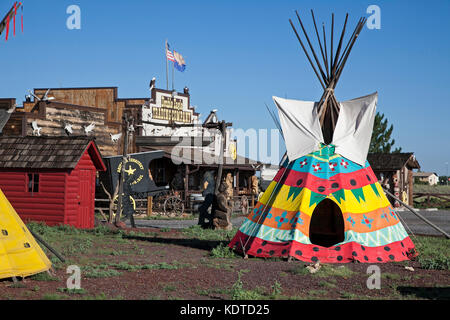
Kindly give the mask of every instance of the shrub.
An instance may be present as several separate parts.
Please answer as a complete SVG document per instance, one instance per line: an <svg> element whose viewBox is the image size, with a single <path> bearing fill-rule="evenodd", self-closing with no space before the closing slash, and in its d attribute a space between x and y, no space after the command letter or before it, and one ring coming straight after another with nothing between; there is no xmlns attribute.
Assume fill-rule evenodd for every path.
<svg viewBox="0 0 450 320"><path fill-rule="evenodd" d="M442 254L432 258L420 258L420 255L418 259L418 260L421 265L422 269L437 270L450 270L450 258L445 256Z"/></svg>
<svg viewBox="0 0 450 320"><path fill-rule="evenodd" d="M232 249L226 245L225 245L222 243L220 243L217 247L213 248L210 254L212 257L217 258L232 258L236 257L236 255Z"/></svg>
<svg viewBox="0 0 450 320"><path fill-rule="evenodd" d="M260 300L264 299L264 297L262 293L255 290L247 290L243 288L243 283L241 279L242 271L238 271L238 278L236 282L233 285L231 289L231 299L234 300Z"/></svg>

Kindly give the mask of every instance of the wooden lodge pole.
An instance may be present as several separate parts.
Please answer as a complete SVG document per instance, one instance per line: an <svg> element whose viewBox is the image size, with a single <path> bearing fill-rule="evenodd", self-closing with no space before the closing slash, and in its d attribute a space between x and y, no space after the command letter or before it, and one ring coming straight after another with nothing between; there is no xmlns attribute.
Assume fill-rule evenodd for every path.
<svg viewBox="0 0 450 320"><path fill-rule="evenodd" d="M30 232L36 240L40 242L43 245L57 257L61 262L65 262L64 256L63 258L62 255L61 255L52 247L47 243L38 235L36 233L29 229Z"/></svg>

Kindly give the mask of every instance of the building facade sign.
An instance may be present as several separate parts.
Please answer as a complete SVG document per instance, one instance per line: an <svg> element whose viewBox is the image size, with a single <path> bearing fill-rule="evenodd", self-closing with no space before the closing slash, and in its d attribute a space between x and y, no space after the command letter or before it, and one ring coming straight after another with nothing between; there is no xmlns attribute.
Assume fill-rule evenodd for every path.
<svg viewBox="0 0 450 320"><path fill-rule="evenodd" d="M192 123L192 114L193 113L180 110L173 108L157 107L153 106L152 109L152 119L157 120L164 120L170 122L174 122L172 121L183 123Z"/></svg>
<svg viewBox="0 0 450 320"><path fill-rule="evenodd" d="M149 108L143 110L143 117L144 121L148 121L157 122L163 124L179 123L182 124L194 124L199 117L194 113L194 109L189 106L189 97L185 95L180 95L172 96L172 93L164 90L154 89L156 91L152 94L154 97L153 103L150 104Z"/></svg>

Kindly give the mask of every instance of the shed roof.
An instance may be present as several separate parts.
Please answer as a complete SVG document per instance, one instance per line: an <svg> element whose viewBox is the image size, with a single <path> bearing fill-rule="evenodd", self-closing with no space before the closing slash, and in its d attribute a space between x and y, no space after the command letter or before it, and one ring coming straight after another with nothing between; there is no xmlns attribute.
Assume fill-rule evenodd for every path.
<svg viewBox="0 0 450 320"><path fill-rule="evenodd" d="M430 177L432 175L439 176L436 173L432 172L414 172L413 175L415 177Z"/></svg>
<svg viewBox="0 0 450 320"><path fill-rule="evenodd" d="M74 169L85 152L88 151L97 169L103 172L106 168L93 138L85 137L43 137L28 136L24 137L0 137L0 168L23 169Z"/></svg>
<svg viewBox="0 0 450 320"><path fill-rule="evenodd" d="M367 159L371 166L373 170L378 170L382 171L385 170L389 171L394 170L398 170L405 166L409 167L411 169L420 169L420 166L413 153L369 153Z"/></svg>

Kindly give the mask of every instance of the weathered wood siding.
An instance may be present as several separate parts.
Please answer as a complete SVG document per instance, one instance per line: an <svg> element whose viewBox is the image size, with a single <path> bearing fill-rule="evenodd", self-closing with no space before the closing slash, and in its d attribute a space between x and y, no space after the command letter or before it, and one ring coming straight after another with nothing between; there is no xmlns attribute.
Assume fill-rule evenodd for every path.
<svg viewBox="0 0 450 320"><path fill-rule="evenodd" d="M96 108L108 110L107 121L121 121L122 116L122 112L125 106L125 102L117 100L117 87L107 87L103 88L71 88L51 89L48 95L56 98L54 101L63 103ZM33 92L39 97L43 96L48 89L37 89Z"/></svg>
<svg viewBox="0 0 450 320"><path fill-rule="evenodd" d="M71 123L73 131L73 136L86 136L84 128L92 123L95 123L95 129L88 135L95 136L97 144L103 156L109 156L118 155L121 149L121 141L113 144L110 134L114 135L121 132L121 125L105 125L105 113L101 111L97 111L85 109L67 109L59 106L57 107L50 104L45 109L45 118L34 118L30 116L26 116L26 135L33 135L32 122L36 120L39 127L41 127L41 135L46 136L66 136L65 123Z"/></svg>
<svg viewBox="0 0 450 320"><path fill-rule="evenodd" d="M3 129L3 135L6 136L21 136L23 133L23 128L24 116L20 113L13 113Z"/></svg>

